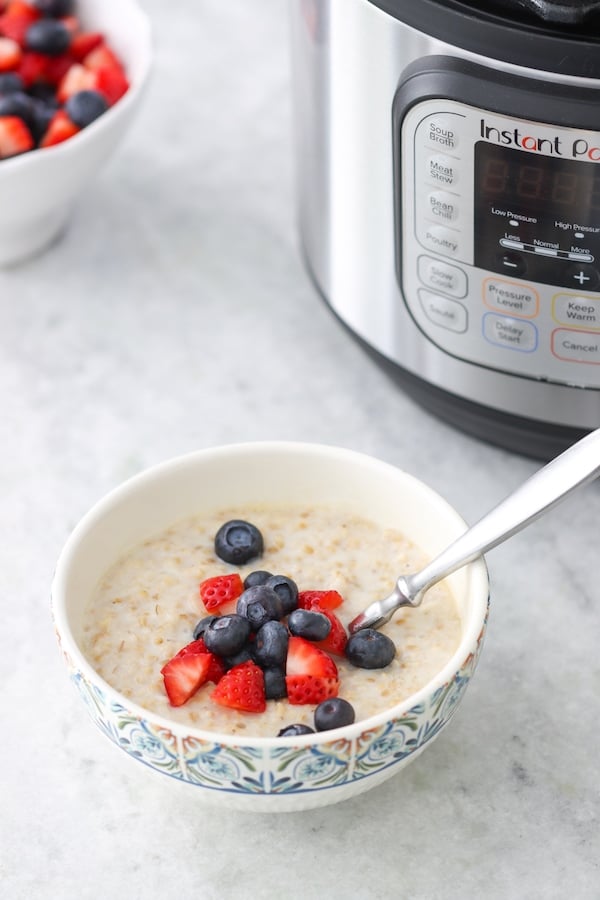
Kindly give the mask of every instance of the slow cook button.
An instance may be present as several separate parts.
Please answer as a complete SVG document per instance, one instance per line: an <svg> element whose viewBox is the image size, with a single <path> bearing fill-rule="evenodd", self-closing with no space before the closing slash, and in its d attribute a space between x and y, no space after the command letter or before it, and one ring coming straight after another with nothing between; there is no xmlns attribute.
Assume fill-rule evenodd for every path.
<svg viewBox="0 0 600 900"><path fill-rule="evenodd" d="M431 257L422 255L418 260L418 275L421 282L428 287L459 298L466 296L468 284L466 272L457 267Z"/></svg>
<svg viewBox="0 0 600 900"><path fill-rule="evenodd" d="M421 228L420 239L424 246L445 256L457 257L460 252L460 233L455 230L447 228L441 225L423 223Z"/></svg>
<svg viewBox="0 0 600 900"><path fill-rule="evenodd" d="M440 186L451 187L455 186L458 181L458 175L457 162L449 157L439 153L433 153L426 159L426 177L432 182Z"/></svg>
<svg viewBox="0 0 600 900"><path fill-rule="evenodd" d="M553 311L555 320L561 324L568 325L575 328L581 328L593 330L600 328L600 299L583 295L563 294L557 294L553 300Z"/></svg>
<svg viewBox="0 0 600 900"><path fill-rule="evenodd" d="M504 316L500 316L492 313L487 313L483 320L483 330L484 336L491 344L523 352L532 352L536 350L538 342L538 333L536 328L532 323Z"/></svg>
<svg viewBox="0 0 600 900"><path fill-rule="evenodd" d="M455 222L458 218L460 212L460 208L456 197L445 192L437 191L428 194L426 199L427 209L427 214L435 221L439 221L447 223Z"/></svg>
<svg viewBox="0 0 600 900"><path fill-rule="evenodd" d="M525 285L493 278L487 278L483 284L483 297L485 304L490 308L508 314L531 318L537 315L539 307L539 296L535 290Z"/></svg>
<svg viewBox="0 0 600 900"><path fill-rule="evenodd" d="M421 127L425 130L425 138L427 143L438 150L455 151L459 145L459 136L456 129L457 123L456 117L442 114L431 116L423 122Z"/></svg>
<svg viewBox="0 0 600 900"><path fill-rule="evenodd" d="M556 329L552 335L552 351L555 356L562 360L577 362L581 363L600 364L600 336L596 334L589 334L584 332L565 329Z"/></svg>
<svg viewBox="0 0 600 900"><path fill-rule="evenodd" d="M468 316L466 308L455 300L419 289L419 298L425 314L430 321L440 327L459 333L463 333L467 330Z"/></svg>

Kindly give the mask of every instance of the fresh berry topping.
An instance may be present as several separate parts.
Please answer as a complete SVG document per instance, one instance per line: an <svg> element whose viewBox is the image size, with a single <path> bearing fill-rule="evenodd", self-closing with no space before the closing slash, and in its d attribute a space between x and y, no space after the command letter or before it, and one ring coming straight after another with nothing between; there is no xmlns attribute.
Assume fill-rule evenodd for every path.
<svg viewBox="0 0 600 900"><path fill-rule="evenodd" d="M249 638L251 629L249 621L243 616L234 614L230 615L217 616L208 626L205 630L202 638L210 651L222 657L231 657L238 653L244 646Z"/></svg>
<svg viewBox="0 0 600 900"><path fill-rule="evenodd" d="M25 36L26 49L51 56L58 56L66 52L71 42L71 36L69 30L62 22L49 18L44 18L32 23L27 30Z"/></svg>
<svg viewBox="0 0 600 900"><path fill-rule="evenodd" d="M8 72L17 68L22 58L22 50L19 44L10 38L0 37L0 72Z"/></svg>
<svg viewBox="0 0 600 900"><path fill-rule="evenodd" d="M209 651L202 639L196 639L185 646L172 658L175 659L185 656L201 654L210 656L210 663L207 674L206 681L211 681L216 684L225 673L226 669L223 663L219 657ZM163 675L168 663L160 670Z"/></svg>
<svg viewBox="0 0 600 900"><path fill-rule="evenodd" d="M283 610L283 615L287 615L293 611L297 606L298 588L295 582L286 576L280 575L274 575L266 581L266 585L274 590L280 598Z"/></svg>
<svg viewBox="0 0 600 900"><path fill-rule="evenodd" d="M284 670L279 668L267 668L263 670L264 674L265 696L267 700L271 699L275 700L284 699L287 695L286 678Z"/></svg>
<svg viewBox="0 0 600 900"><path fill-rule="evenodd" d="M9 116L17 116L23 120L26 124L30 125L32 114L32 100L28 95L22 92L15 92L0 98L0 117Z"/></svg>
<svg viewBox="0 0 600 900"><path fill-rule="evenodd" d="M193 632L193 637L195 641L201 638L208 625L218 617L215 615L208 615L199 620L196 625Z"/></svg>
<svg viewBox="0 0 600 900"><path fill-rule="evenodd" d="M396 648L394 642L386 635L374 629L367 628L358 631L349 637L346 645L345 656L352 665L362 668L371 669L383 668L390 664L396 655Z"/></svg>
<svg viewBox="0 0 600 900"><path fill-rule="evenodd" d="M22 92L25 86L22 77L16 72L5 72L0 74L0 95L5 95L17 92Z"/></svg>
<svg viewBox="0 0 600 900"><path fill-rule="evenodd" d="M353 707L349 702L342 698L338 697L334 697L321 702L316 708L314 714L315 727L317 731L324 731L342 727L352 724L355 720L355 712Z"/></svg>
<svg viewBox="0 0 600 900"><path fill-rule="evenodd" d="M230 669L245 662L250 661L255 662L253 651L253 647L250 643L246 643L237 653L222 658L226 669Z"/></svg>
<svg viewBox="0 0 600 900"><path fill-rule="evenodd" d="M18 6L14 2L0 18L0 32L3 36L11 39L18 43L22 48L25 46L25 36L30 26L39 17L39 13L31 8L30 12L24 3Z"/></svg>
<svg viewBox="0 0 600 900"><path fill-rule="evenodd" d="M337 616L331 611L327 609L318 610L330 621L331 630L325 639L317 643L318 647L328 653L340 656L344 656L348 638L345 627Z"/></svg>
<svg viewBox="0 0 600 900"><path fill-rule="evenodd" d="M69 16L74 12L75 6L75 0L34 0L34 5L44 16L59 18L57 17Z"/></svg>
<svg viewBox="0 0 600 900"><path fill-rule="evenodd" d="M32 149L34 146L34 141L30 130L21 118L17 116L0 116L0 159L2 159L20 154Z"/></svg>
<svg viewBox="0 0 600 900"><path fill-rule="evenodd" d="M264 712L266 708L266 703L263 672L255 663L248 661L231 669L225 674L211 694L211 698L217 703L226 707L248 712Z"/></svg>
<svg viewBox="0 0 600 900"><path fill-rule="evenodd" d="M289 640L286 667L286 683L288 699L291 704L319 703L330 697L337 696L339 685L337 667L330 656L303 638L291 636Z"/></svg>
<svg viewBox="0 0 600 900"><path fill-rule="evenodd" d="M264 584L272 577L272 573L264 570L255 570L247 575L244 581L244 587L245 589L259 585Z"/></svg>
<svg viewBox="0 0 600 900"><path fill-rule="evenodd" d="M288 623L288 627L291 634L313 641L323 641L329 634L331 630L331 624L329 620L322 612L314 610L296 609L289 614Z"/></svg>
<svg viewBox="0 0 600 900"><path fill-rule="evenodd" d="M63 110L57 110L51 119L50 124L44 136L40 142L40 147L49 147L67 140L77 134L80 130L69 118Z"/></svg>
<svg viewBox="0 0 600 900"><path fill-rule="evenodd" d="M88 90L94 90L97 85L97 79L95 74L80 64L74 62L58 85L57 94L57 98L60 103L66 103L68 99L79 91Z"/></svg>
<svg viewBox="0 0 600 900"><path fill-rule="evenodd" d="M237 565L242 565L261 555L263 551L263 539L259 530L252 524L242 520L231 520L220 527L215 537L215 553L223 561Z"/></svg>
<svg viewBox="0 0 600 900"><path fill-rule="evenodd" d="M200 598L207 611L211 612L220 608L226 604L235 601L243 593L243 584L240 576L236 573L214 576L203 581L199 587Z"/></svg>
<svg viewBox="0 0 600 900"><path fill-rule="evenodd" d="M309 734L313 734L316 732L311 727L301 723L297 723L285 727L278 732L278 737L289 737Z"/></svg>
<svg viewBox="0 0 600 900"><path fill-rule="evenodd" d="M255 661L263 668L281 667L285 665L287 655L289 636L287 629L282 622L271 620L262 625L256 634L253 650Z"/></svg>
<svg viewBox="0 0 600 900"><path fill-rule="evenodd" d="M171 705L177 707L186 703L208 679L208 674L211 663L211 655L206 653L180 653L167 663L162 670L165 689Z"/></svg>
<svg viewBox="0 0 600 900"><path fill-rule="evenodd" d="M72 39L69 51L70 56L77 62L82 62L89 53L93 50L100 46L104 41L103 35L98 32L83 32L75 35Z"/></svg>
<svg viewBox="0 0 600 900"><path fill-rule="evenodd" d="M312 609L316 607L323 610L328 609L332 610L343 604L343 597L335 590L311 590L299 592L297 606L304 609Z"/></svg>
<svg viewBox="0 0 600 900"><path fill-rule="evenodd" d="M105 98L110 106L114 105L127 91L129 87L129 83L122 68L114 68L110 66L105 66L91 72L95 78L92 82L91 87L99 91ZM85 65L91 54L84 61Z"/></svg>
<svg viewBox="0 0 600 900"><path fill-rule="evenodd" d="M108 108L108 103L102 94L97 91L91 90L85 90L73 94L67 101L65 105L65 110L73 122L81 128L86 127L103 114Z"/></svg>
<svg viewBox="0 0 600 900"><path fill-rule="evenodd" d="M282 618L282 609L280 600L276 592L264 585L257 585L244 591L237 601L236 610L238 614L247 618L251 625L253 631L257 631L268 621L277 621Z"/></svg>

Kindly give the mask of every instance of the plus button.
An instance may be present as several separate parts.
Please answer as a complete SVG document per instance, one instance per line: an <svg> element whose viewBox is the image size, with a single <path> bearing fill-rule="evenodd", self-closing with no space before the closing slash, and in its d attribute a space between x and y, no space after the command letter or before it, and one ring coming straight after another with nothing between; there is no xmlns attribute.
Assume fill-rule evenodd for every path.
<svg viewBox="0 0 600 900"><path fill-rule="evenodd" d="M567 276L570 282L576 281L580 288L585 288L592 291L598 284L600 280L598 272L594 267L590 266L575 265L568 270Z"/></svg>

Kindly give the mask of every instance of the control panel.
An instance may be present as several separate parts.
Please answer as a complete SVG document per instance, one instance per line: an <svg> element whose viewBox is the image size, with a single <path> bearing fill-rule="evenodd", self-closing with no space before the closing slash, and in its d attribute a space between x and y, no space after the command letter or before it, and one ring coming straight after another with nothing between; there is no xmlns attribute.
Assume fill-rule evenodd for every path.
<svg viewBox="0 0 600 900"><path fill-rule="evenodd" d="M399 242L401 287L407 307L423 334L442 350L465 361L525 377L600 389L600 134L508 117L449 99L426 99L411 106L402 120L399 138L402 203Z"/></svg>

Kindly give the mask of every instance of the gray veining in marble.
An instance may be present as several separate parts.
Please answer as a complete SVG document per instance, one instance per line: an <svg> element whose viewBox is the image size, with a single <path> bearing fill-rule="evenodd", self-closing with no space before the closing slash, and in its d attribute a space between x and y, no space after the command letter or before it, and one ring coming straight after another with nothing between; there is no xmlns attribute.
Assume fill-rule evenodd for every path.
<svg viewBox="0 0 600 900"><path fill-rule="evenodd" d="M406 468L432 485L472 521L530 474L537 464L473 440L437 421L400 392L345 334L316 293L302 266L295 227L286 5L282 0L179 0L178 5L146 0L158 43L155 72L142 112L120 151L86 192L61 243L27 265L0 273L0 595L2 599L0 674L2 701L0 836L0 894L10 900L96 900L103 897L286 900L361 898L583 900L600 897L599 838L600 604L598 538L600 483L589 485L546 518L489 555L494 598L487 641L477 676L451 726L423 756L392 781L356 800L317 812L262 817L205 810L191 792L134 764L95 730L65 675L50 625L48 599L53 564L72 526L104 492L141 468L195 448L244 439L281 438L323 441L367 451Z"/></svg>

